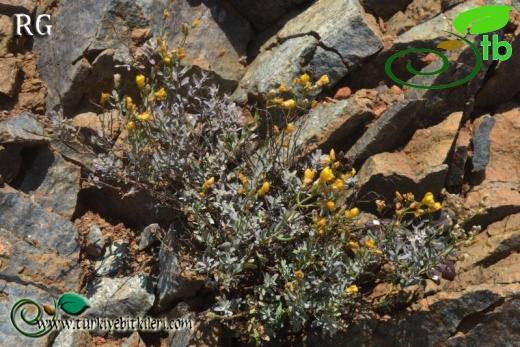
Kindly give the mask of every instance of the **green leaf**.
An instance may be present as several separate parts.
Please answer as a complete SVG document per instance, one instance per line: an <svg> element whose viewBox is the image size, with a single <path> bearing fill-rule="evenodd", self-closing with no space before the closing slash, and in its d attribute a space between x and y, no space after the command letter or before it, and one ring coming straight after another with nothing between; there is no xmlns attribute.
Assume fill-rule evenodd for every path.
<svg viewBox="0 0 520 347"><path fill-rule="evenodd" d="M454 19L453 24L455 29L464 35L469 26L472 25L470 29L470 34L482 34L498 30L504 27L508 23L509 17L509 13L513 8L509 6L499 5L490 5L488 6L482 6L464 12L460 14Z"/></svg>
<svg viewBox="0 0 520 347"><path fill-rule="evenodd" d="M73 293L66 293L59 298L58 305L63 311L71 315L75 316L80 314L90 307L88 301L83 297L77 294Z"/></svg>

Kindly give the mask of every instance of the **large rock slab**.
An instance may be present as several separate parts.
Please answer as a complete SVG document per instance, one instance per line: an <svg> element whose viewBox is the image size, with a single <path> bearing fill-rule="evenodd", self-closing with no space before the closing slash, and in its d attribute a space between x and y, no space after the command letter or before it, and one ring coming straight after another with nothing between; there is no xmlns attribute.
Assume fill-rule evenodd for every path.
<svg viewBox="0 0 520 347"><path fill-rule="evenodd" d="M448 170L447 158L451 149L461 122L462 113L458 112L451 115L443 122L431 128L418 130L403 151L394 153L383 153L372 156L364 163L359 172L359 184L361 188L358 196L364 196L368 198L373 191L391 201L396 191L411 191L417 196L423 196L427 191L438 195L444 185Z"/></svg>
<svg viewBox="0 0 520 347"><path fill-rule="evenodd" d="M47 146L43 146L36 149L33 153L34 158L19 179L14 187L26 193L31 195L34 201L44 208L48 208L70 220L76 209L77 202L80 189L81 168L64 160L58 153L54 152Z"/></svg>
<svg viewBox="0 0 520 347"><path fill-rule="evenodd" d="M32 117L27 113L23 113L0 123L0 144L9 143L28 145L32 145L41 144L47 142L47 138L43 137L44 131L42 127L36 119Z"/></svg>
<svg viewBox="0 0 520 347"><path fill-rule="evenodd" d="M303 65L307 64L315 53L318 42L312 35L306 35L288 40L272 50L262 53L252 62L247 71L242 78L236 91L233 93L232 98L239 103L245 103L247 100L248 93L256 94L259 93L266 93L270 90L277 87L283 83L290 83L295 77L299 76ZM269 75L269 79L264 77Z"/></svg>
<svg viewBox="0 0 520 347"><path fill-rule="evenodd" d="M503 106L499 112L493 116L495 122L489 134L490 145L489 152L489 160L483 172L473 179L478 182L467 195L467 204L476 205L487 195L486 203L489 207L485 214L476 217L472 223L486 225L499 220L510 214L520 212L520 153L517 146L520 141L520 107L516 104L508 104Z"/></svg>
<svg viewBox="0 0 520 347"><path fill-rule="evenodd" d="M78 240L78 232L74 225L69 221L54 213L49 212L34 202L24 194L7 186L0 190L0 226L17 234L17 236L28 239L35 243L43 250L53 251L64 257L70 257L76 260L79 249Z"/></svg>

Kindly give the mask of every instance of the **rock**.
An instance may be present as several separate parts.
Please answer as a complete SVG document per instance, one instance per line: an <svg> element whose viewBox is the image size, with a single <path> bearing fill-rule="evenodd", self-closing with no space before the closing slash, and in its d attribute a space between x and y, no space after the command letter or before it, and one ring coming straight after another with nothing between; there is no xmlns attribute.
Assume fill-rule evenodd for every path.
<svg viewBox="0 0 520 347"><path fill-rule="evenodd" d="M112 279L108 278L103 278L97 283L91 282L88 287L87 294L87 298L91 307L86 311L85 315L89 318L104 317L108 318L127 317L144 317L154 302L153 286L150 280L145 276L141 274L133 277L125 277Z"/></svg>
<svg viewBox="0 0 520 347"><path fill-rule="evenodd" d="M203 282L193 274L189 278L190 273L186 271L182 271L179 261L175 253L177 249L176 242L177 234L176 227L172 223L162 242L159 254L159 271L157 287L158 297L157 307L165 311L174 300L195 296L197 291L202 287Z"/></svg>
<svg viewBox="0 0 520 347"><path fill-rule="evenodd" d="M179 28L182 22L192 23L195 19L201 19L201 25L192 31L185 47L188 56L187 63L196 64L207 70L210 65L215 74L213 78L223 85L221 92L232 92L242 74L239 58L246 54L246 45L252 35L250 25L230 7L216 2L174 2L169 7L165 2L131 1L79 2L72 0L60 1L58 12L53 16L53 35L35 39L35 50L39 55L39 63L42 79L48 87L47 108L51 111L57 111L62 108L66 117L71 117L74 113L99 110L91 104L90 100L98 101L101 92L112 90L114 73L122 73L121 93L132 96L136 101L139 94L135 84L136 71L115 67L129 62L133 53L150 35L149 30L158 34L163 22L163 10L168 7L171 15L165 22L165 32L171 33L167 38L172 49L177 47L184 36ZM219 58L220 51L226 50L225 54ZM114 26L121 29L117 33L113 30Z"/></svg>
<svg viewBox="0 0 520 347"><path fill-rule="evenodd" d="M41 144L47 142L46 138L42 136L44 134L44 130L37 120L33 118L27 113L23 113L0 123L0 144L10 143L28 145L32 145Z"/></svg>
<svg viewBox="0 0 520 347"><path fill-rule="evenodd" d="M173 207L161 202L150 191L140 190L134 193L127 195L123 193L121 188L115 188L111 186L103 186L99 188L95 185L82 189L82 197L87 207L97 212L101 215L120 220L126 224L141 227L154 223L169 224L175 219L177 215ZM124 192L129 190L128 186Z"/></svg>
<svg viewBox="0 0 520 347"><path fill-rule="evenodd" d="M65 143L59 140L52 140L50 144L52 149L60 154L64 158L68 161L73 163L83 168L92 173L96 171L96 167L94 161L97 157L96 155L90 152L85 150L82 146L74 142L69 142Z"/></svg>
<svg viewBox="0 0 520 347"><path fill-rule="evenodd" d="M474 123L474 131L472 143L473 143L473 155L472 157L473 171L484 171L489 161L490 151L490 140L489 136L495 123L495 119L488 115L477 119Z"/></svg>
<svg viewBox="0 0 520 347"><path fill-rule="evenodd" d="M58 154L54 152L46 146L36 148L31 154L35 157L30 166L26 166L24 171L13 186L18 189L31 196L36 203L45 208L50 208L55 212L71 220L76 208L80 187L81 169L77 166L66 161Z"/></svg>
<svg viewBox="0 0 520 347"><path fill-rule="evenodd" d="M445 15L441 14L412 28L401 35L394 41L394 48L399 49L418 48L429 47L434 48L439 43L445 40L447 34L443 31L448 31L452 29Z"/></svg>
<svg viewBox="0 0 520 347"><path fill-rule="evenodd" d="M439 14L441 11L441 0L414 0L409 5L406 12L397 12L387 23L387 34L395 35L399 35L408 30L417 26L421 23L425 22Z"/></svg>
<svg viewBox="0 0 520 347"><path fill-rule="evenodd" d="M97 257L101 255L105 247L105 240L100 228L94 224L90 226L89 231L86 248L86 251L90 256Z"/></svg>
<svg viewBox="0 0 520 347"><path fill-rule="evenodd" d="M2 0L2 2L0 5L0 13L4 13L10 15L13 13L19 13L32 14L35 9L37 5L37 0Z"/></svg>
<svg viewBox="0 0 520 347"><path fill-rule="evenodd" d="M395 195L395 191L412 192L417 196L422 196L427 192L431 192L435 195L439 194L444 185L448 167L445 163L451 149L463 115L460 111L449 116L445 121L434 127L417 131L410 142L401 152L376 154L368 158L359 171L359 180L360 192L356 195L368 197L375 191L380 196L384 196L386 200L391 201ZM369 204L366 208L373 209L373 204Z"/></svg>
<svg viewBox="0 0 520 347"><path fill-rule="evenodd" d="M0 281L0 288L2 288L2 293L0 301L0 313L2 317L6 317L0 325L0 334L2 337L2 344L9 346L47 346L51 345L56 332L52 332L37 339L30 337L26 337L16 330L9 320L11 309L18 300L26 298L34 300L42 304L53 304L53 295L31 284L24 284L8 281L2 278ZM21 311L18 311L15 317L18 326L24 330L34 331L32 326L25 325L20 317ZM26 305L21 308L27 309L29 314L37 312L33 305Z"/></svg>
<svg viewBox="0 0 520 347"><path fill-rule="evenodd" d="M373 155L387 151L391 151L396 148L396 145L401 144L405 135L405 128L404 124L410 124L415 118L419 116L418 112L424 104L424 100L404 100L398 102L393 105L384 113L369 125L367 130L363 134L347 152L346 157L352 157L361 160L368 158Z"/></svg>
<svg viewBox="0 0 520 347"><path fill-rule="evenodd" d="M319 46L318 46L311 62L310 62L312 74L316 80L323 75L328 75L330 83L324 88L329 88L334 85L339 81L347 74L348 70L342 60L341 56L337 52L330 50L326 50Z"/></svg>
<svg viewBox="0 0 520 347"><path fill-rule="evenodd" d="M230 2L252 25L261 30L266 28L273 24L287 12L287 11L295 6L306 2L306 0L268 0L260 2L253 0L231 0Z"/></svg>
<svg viewBox="0 0 520 347"><path fill-rule="evenodd" d="M303 66L309 62L314 54L317 46L317 40L312 36L306 35L288 40L272 50L261 54L252 62L247 71L242 78L237 89L232 95L232 99L239 103L246 103L248 93L266 93L270 90L277 87L283 83L288 83L292 82L294 78L299 76ZM263 76L271 76L267 79Z"/></svg>
<svg viewBox="0 0 520 347"><path fill-rule="evenodd" d="M91 347L95 346L90 335L88 331L64 329L59 332L58 335L52 344L53 347L67 347L74 346Z"/></svg>
<svg viewBox="0 0 520 347"><path fill-rule="evenodd" d="M33 285L46 290L53 294L69 291L76 291L78 286L78 281L80 273L78 263L79 253L65 255L57 253L51 249L42 245L33 237L24 237L16 231L6 230L4 226L0 229L0 243L3 251L0 256L1 262L0 267L3 279L11 282L15 282L26 285Z"/></svg>
<svg viewBox="0 0 520 347"><path fill-rule="evenodd" d="M348 87L343 87L339 89L338 90L333 98L337 100L342 100L346 99L350 97L352 93L350 88Z"/></svg>
<svg viewBox="0 0 520 347"><path fill-rule="evenodd" d="M163 232L159 225L155 223L144 228L140 236L139 241L138 249L143 250L151 246L159 243L159 241L158 236L162 234Z"/></svg>
<svg viewBox="0 0 520 347"><path fill-rule="evenodd" d="M121 344L121 347L146 347L146 345L142 339L141 338L138 332L135 332L126 339L126 341Z"/></svg>
<svg viewBox="0 0 520 347"><path fill-rule="evenodd" d="M3 77L0 82L0 93L12 99L15 95L17 90L19 77L21 69L19 64L16 58L12 57L10 58L0 58L0 70L3 71Z"/></svg>
<svg viewBox="0 0 520 347"><path fill-rule="evenodd" d="M0 209L2 212L0 215L0 225L4 228L15 232L17 236L27 239L34 240L42 250L56 252L61 256L76 260L79 249L78 240L78 232L74 225L69 221L56 214L47 211L33 202L24 194L14 190L6 186L6 187L0 190Z"/></svg>
<svg viewBox="0 0 520 347"><path fill-rule="evenodd" d="M393 16L396 13L400 11L403 12L405 11L407 6L413 1L411 0L402 0L394 1L390 2L382 0L362 0L361 2L369 11L382 18L386 20Z"/></svg>
<svg viewBox="0 0 520 347"><path fill-rule="evenodd" d="M8 16L0 14L0 57L3 57L10 52L11 45L13 40L13 24L12 19Z"/></svg>
<svg viewBox="0 0 520 347"><path fill-rule="evenodd" d="M178 319L181 321L190 322L189 327L191 328L184 328L176 330L169 332L168 336L165 340L165 346L170 347L189 347L190 339L192 331L193 323L195 320L193 316L188 314Z"/></svg>
<svg viewBox="0 0 520 347"><path fill-rule="evenodd" d="M121 131L121 125L122 117L120 117L117 110L113 110L99 115L93 112L88 112L79 114L72 118L70 125L77 128L82 137L83 142L93 145L100 144L99 137L104 133L106 137L112 139L114 142Z"/></svg>
<svg viewBox="0 0 520 347"><path fill-rule="evenodd" d="M465 169L466 161L468 157L468 152L471 140L471 131L467 127L463 127L459 133L456 141L453 153L449 166L449 171L447 180L446 185L447 187L458 186L462 185L465 174Z"/></svg>
<svg viewBox="0 0 520 347"><path fill-rule="evenodd" d="M120 241L116 241L107 248L105 253L103 259L96 261L94 266L96 274L101 277L102 276L108 276L114 274L124 266L126 262L125 258L127 254L128 244Z"/></svg>
<svg viewBox="0 0 520 347"><path fill-rule="evenodd" d="M21 145L13 144L6 144L4 145L0 145L0 163L3 163L0 167L0 174L3 178L6 183L10 183L18 175L22 161L21 152L23 147Z"/></svg>
<svg viewBox="0 0 520 347"><path fill-rule="evenodd" d="M316 108L311 110L308 115L303 121L303 125L300 133L297 139L297 145L302 147L301 155L303 156L310 153L319 148L327 152L333 148L338 151L346 148L356 135L374 115L371 109L372 101L368 98L354 95L351 99L336 102L319 104Z"/></svg>
<svg viewBox="0 0 520 347"><path fill-rule="evenodd" d="M477 206L484 196L488 196L486 203L489 207L484 215L476 216L468 225L480 224L484 227L491 223L502 219L509 214L520 212L520 194L519 190L520 182L520 154L517 149L520 138L520 107L515 104L508 104L502 106L498 113L493 116L495 123L489 136L490 142L489 161L484 172L473 178L477 183L467 195L466 203L471 206Z"/></svg>
<svg viewBox="0 0 520 347"><path fill-rule="evenodd" d="M331 70L341 69L343 65L350 70L366 59L384 47L379 37L380 34L376 24L371 21L357 1L353 0L335 1L317 1L302 13L288 22L277 35L279 40L287 40L293 37L313 33L320 38L320 46L325 49L334 50L342 60L343 64L335 66L328 66Z"/></svg>
<svg viewBox="0 0 520 347"><path fill-rule="evenodd" d="M482 89L476 97L475 104L478 107L484 107L506 102L511 100L516 95L520 94L520 85L504 83L504 81L513 80L517 80L520 78L520 74L515 67L520 66L520 37L517 36L515 40L512 44L512 56L508 59L504 61L500 61L497 67L493 71L491 76L482 87Z"/></svg>

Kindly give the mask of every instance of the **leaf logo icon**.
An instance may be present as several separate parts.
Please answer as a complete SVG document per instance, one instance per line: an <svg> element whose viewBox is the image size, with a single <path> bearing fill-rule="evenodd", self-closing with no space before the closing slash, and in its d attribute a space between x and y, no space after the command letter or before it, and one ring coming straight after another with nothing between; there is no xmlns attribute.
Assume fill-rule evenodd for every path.
<svg viewBox="0 0 520 347"><path fill-rule="evenodd" d="M453 24L454 28L464 36L469 26L471 26L469 33L471 34L482 34L487 33L501 29L508 23L509 17L509 13L513 8L509 6L501 5L489 5L475 8L464 12L460 14L454 19Z"/></svg>
<svg viewBox="0 0 520 347"><path fill-rule="evenodd" d="M449 41L445 41L437 45L437 48L439 48L447 50L456 50L461 48L465 45L464 44L462 41L458 40L447 40Z"/></svg>

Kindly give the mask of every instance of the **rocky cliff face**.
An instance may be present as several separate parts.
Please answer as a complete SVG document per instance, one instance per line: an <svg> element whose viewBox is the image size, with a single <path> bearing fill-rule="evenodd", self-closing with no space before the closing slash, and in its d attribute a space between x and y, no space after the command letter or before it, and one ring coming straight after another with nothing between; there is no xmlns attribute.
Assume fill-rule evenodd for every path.
<svg viewBox="0 0 520 347"><path fill-rule="evenodd" d="M130 337L102 336L76 331L61 331L36 340L20 335L8 321L10 309L19 297L29 297L46 304L64 292L86 292L94 311L108 316L158 314L194 319L203 306L206 289L198 276L181 270L183 261L167 250L175 247L175 212L159 204L161 198L148 193L124 194L116 187L96 188L87 183L94 155L77 151L44 134L57 111L70 118L84 139L92 140L104 121L95 105L101 91L112 90L114 73L137 74L121 65L161 26L163 9L168 7L171 14L165 25L172 46L181 41L180 23L201 19L201 26L187 44L188 62L194 71L211 69L211 78L241 106L253 105L264 93L306 72L315 80L325 73L330 80L299 139L302 156L316 149L340 151L358 169L360 195L370 199L373 191L390 200L395 191L413 191L418 197L431 190L438 197L443 189L459 194L469 206L486 198L488 209L469 223L483 227L474 244L461 250L454 280L425 281L403 294L402 305L390 313L353 324L349 331L324 340L319 334L305 336L302 345L379 346L515 346L520 340L520 151L520 12L520 3L515 0L398 0L390 2L375 0L223 0L181 1L107 0L3 1L0 6L0 106L0 311L0 330L6 345L68 346L73 345L157 345L158 337L135 334ZM396 52L417 47L432 49L450 37L442 30L452 31L454 17L470 8L493 4L513 5L507 25L495 34L512 45L512 56L506 61L484 61L479 72L469 82L447 89L421 89L397 85L385 71L385 62ZM453 83L470 74L477 60L470 48L447 52L449 63L444 74L412 76L405 68L406 60L396 59L396 74L413 84L432 86ZM224 327L197 322L191 331L163 336L164 346L228 346L232 341ZM12 18L15 13L52 14L52 35L41 37L13 36ZM437 70L443 64L436 55L423 53L410 58L415 69L424 73ZM126 136L117 124L110 124L115 138ZM122 86L131 96L137 92L131 84ZM269 345L285 345L288 341L272 341ZM359 206L370 213L373 205ZM159 243L158 234L167 236ZM469 39L478 43L476 34Z"/></svg>

